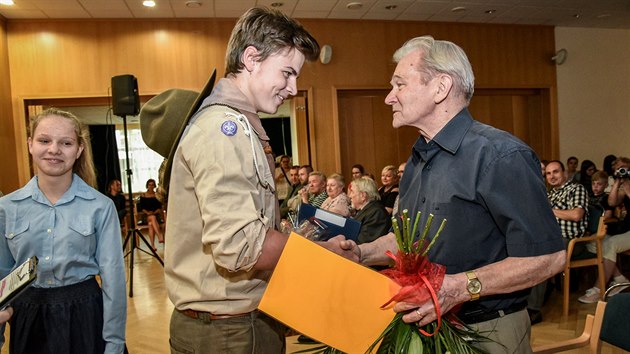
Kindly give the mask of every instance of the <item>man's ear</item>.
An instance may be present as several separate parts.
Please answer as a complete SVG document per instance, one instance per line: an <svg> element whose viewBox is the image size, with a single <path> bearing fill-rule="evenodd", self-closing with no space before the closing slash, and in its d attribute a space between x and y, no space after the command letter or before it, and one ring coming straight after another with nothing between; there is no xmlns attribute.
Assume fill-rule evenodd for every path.
<svg viewBox="0 0 630 354"><path fill-rule="evenodd" d="M453 78L449 75L444 74L440 74L437 78L437 86L435 100L436 103L440 103L446 99L450 93L452 89L453 85Z"/></svg>
<svg viewBox="0 0 630 354"><path fill-rule="evenodd" d="M252 72L259 61L258 61L260 54L258 50L253 46L249 46L247 47L246 47L242 54L241 59L243 63L244 67L248 72Z"/></svg>

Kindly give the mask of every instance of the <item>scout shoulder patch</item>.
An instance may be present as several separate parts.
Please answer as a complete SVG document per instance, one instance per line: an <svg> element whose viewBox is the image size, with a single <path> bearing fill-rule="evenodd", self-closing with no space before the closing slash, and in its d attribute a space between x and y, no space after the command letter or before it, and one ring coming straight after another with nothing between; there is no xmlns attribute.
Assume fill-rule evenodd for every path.
<svg viewBox="0 0 630 354"><path fill-rule="evenodd" d="M233 136L236 134L237 130L237 126L235 122L229 120L222 122L221 129L222 133L226 135L227 136Z"/></svg>

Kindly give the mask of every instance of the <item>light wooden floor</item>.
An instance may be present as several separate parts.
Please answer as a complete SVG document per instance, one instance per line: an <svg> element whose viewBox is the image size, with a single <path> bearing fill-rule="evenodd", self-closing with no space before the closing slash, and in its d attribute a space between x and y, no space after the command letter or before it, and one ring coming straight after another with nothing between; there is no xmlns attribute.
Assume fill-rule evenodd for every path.
<svg viewBox="0 0 630 354"><path fill-rule="evenodd" d="M128 349L131 354L165 354L170 353L168 342L169 326L170 317L173 307L166 294L163 275L163 268L156 259L136 249L134 265L133 297L128 299L127 340ZM548 343L572 338L581 334L584 324L584 319L588 313L594 313L595 304L589 305L581 304L577 302L578 293L573 293L569 317L563 320L561 314L561 293L555 291L543 309L544 321L532 327L532 340L534 345ZM288 353L307 348L297 343L295 335L287 339ZM628 353L605 344L602 353L608 354ZM566 353L588 353L587 349L567 351ZM163 255L163 249L161 244L158 249L158 254ZM8 353L5 346L1 353Z"/></svg>

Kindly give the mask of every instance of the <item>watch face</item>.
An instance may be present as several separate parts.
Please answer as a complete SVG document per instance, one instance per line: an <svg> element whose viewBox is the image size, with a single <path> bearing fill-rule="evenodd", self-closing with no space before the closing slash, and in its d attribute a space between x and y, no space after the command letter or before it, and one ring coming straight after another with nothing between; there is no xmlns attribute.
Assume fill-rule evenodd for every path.
<svg viewBox="0 0 630 354"><path fill-rule="evenodd" d="M468 282L467 286L467 290L472 294L479 294L481 290L481 283L476 279L472 279Z"/></svg>

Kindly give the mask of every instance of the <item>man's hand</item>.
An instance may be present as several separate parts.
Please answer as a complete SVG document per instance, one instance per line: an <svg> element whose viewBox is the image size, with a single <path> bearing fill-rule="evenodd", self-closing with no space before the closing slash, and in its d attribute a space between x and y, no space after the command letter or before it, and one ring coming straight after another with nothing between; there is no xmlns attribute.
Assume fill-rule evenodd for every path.
<svg viewBox="0 0 630 354"><path fill-rule="evenodd" d="M450 311L453 307L470 299L470 296L465 289L466 280L464 273L458 274L446 275L440 289L437 293L438 303L439 303L441 316ZM407 323L417 322L419 326L423 326L437 320L436 309L432 299L422 304L417 304L405 302L399 302L394 307L395 312L409 312L401 318Z"/></svg>
<svg viewBox="0 0 630 354"><path fill-rule="evenodd" d="M343 250L348 251L349 251L355 254L357 258L357 262L360 262L361 258L361 250L356 242L352 240L348 240L344 239L339 241L339 245Z"/></svg>
<svg viewBox="0 0 630 354"><path fill-rule="evenodd" d="M358 247L354 241L350 240L346 240L343 235L339 235L332 238L325 242L318 242L321 246L354 262L359 262L360 257L360 253L358 253ZM354 247L350 245L354 243Z"/></svg>
<svg viewBox="0 0 630 354"><path fill-rule="evenodd" d="M3 324L9 320L13 313L13 309L10 307L7 308L7 309L0 311L0 325Z"/></svg>

